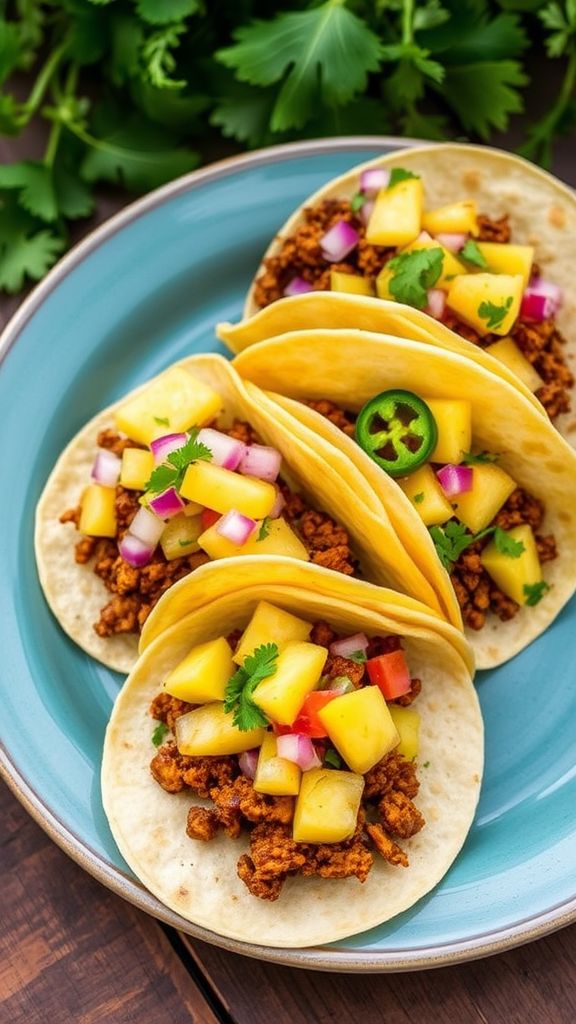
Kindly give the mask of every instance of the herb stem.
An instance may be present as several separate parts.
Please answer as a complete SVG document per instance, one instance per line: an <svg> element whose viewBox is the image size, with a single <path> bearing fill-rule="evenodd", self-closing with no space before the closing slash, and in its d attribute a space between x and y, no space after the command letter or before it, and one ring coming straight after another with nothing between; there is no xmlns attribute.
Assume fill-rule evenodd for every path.
<svg viewBox="0 0 576 1024"><path fill-rule="evenodd" d="M402 43L405 45L410 45L413 41L414 36L413 31L414 0L403 0L402 9Z"/></svg>
<svg viewBox="0 0 576 1024"><path fill-rule="evenodd" d="M50 55L41 69L37 77L27 101L23 106L24 117L25 119L23 123L27 123L43 101L44 96L53 76L54 75L67 48L67 42L57 47Z"/></svg>

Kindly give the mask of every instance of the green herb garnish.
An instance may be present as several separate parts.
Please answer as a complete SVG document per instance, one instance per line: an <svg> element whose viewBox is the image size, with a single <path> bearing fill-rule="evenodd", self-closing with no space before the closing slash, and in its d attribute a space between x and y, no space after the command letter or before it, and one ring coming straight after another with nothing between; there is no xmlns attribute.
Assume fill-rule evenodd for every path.
<svg viewBox="0 0 576 1024"><path fill-rule="evenodd" d="M395 256L385 266L394 272L388 283L389 290L396 300L422 310L427 304L427 290L434 286L442 274L443 260L443 253L440 247L415 250Z"/></svg>
<svg viewBox="0 0 576 1024"><path fill-rule="evenodd" d="M457 255L462 258L467 262L481 269L486 269L488 264L484 256L475 241L471 239L468 239L463 247Z"/></svg>
<svg viewBox="0 0 576 1024"><path fill-rule="evenodd" d="M449 572L465 549L477 541L493 533L495 528L491 526L476 534L469 532L466 526L451 519L445 527L435 526L430 527L430 532L439 558L445 569Z"/></svg>
<svg viewBox="0 0 576 1024"><path fill-rule="evenodd" d="M478 308L478 313L481 318L486 320L488 329L492 330L501 326L513 302L513 297L510 295L503 305L497 305L491 302L482 302Z"/></svg>
<svg viewBox="0 0 576 1024"><path fill-rule="evenodd" d="M259 646L251 655L246 657L243 664L230 679L225 689L224 709L225 713L234 712L233 723L240 731L246 731L260 727L265 727L269 724L268 719L252 699L252 694L260 682L276 673L279 650L275 643L270 643Z"/></svg>
<svg viewBox="0 0 576 1024"><path fill-rule="evenodd" d="M167 725L163 722L159 722L156 726L152 734L151 740L154 746L158 747L162 744L167 733L170 731Z"/></svg>
<svg viewBox="0 0 576 1024"><path fill-rule="evenodd" d="M359 651L354 651L347 655L347 660L352 661L357 664L364 664L367 660L366 654L364 650L357 650Z"/></svg>
<svg viewBox="0 0 576 1024"><path fill-rule="evenodd" d="M466 465L484 464L495 463L498 459L500 455L487 452L484 451L479 453L465 452L463 455L462 462Z"/></svg>
<svg viewBox="0 0 576 1024"><path fill-rule="evenodd" d="M516 540L501 527L497 526L494 531L494 540L497 550L502 554L510 558L515 559L519 558L526 549L524 543Z"/></svg>
<svg viewBox="0 0 576 1024"><path fill-rule="evenodd" d="M189 434L186 444L167 455L167 462L157 467L152 473L145 487L146 492L160 493L170 487L179 490L183 480L186 470L190 464L196 461L210 461L212 457L212 452L206 445L196 440L199 432L198 428L194 428Z"/></svg>
<svg viewBox="0 0 576 1024"><path fill-rule="evenodd" d="M425 494L424 496L424 492L419 492L413 496L413 503L417 504L421 504L424 500Z"/></svg>
<svg viewBox="0 0 576 1024"><path fill-rule="evenodd" d="M324 764L337 769L341 768L342 762L341 758L336 751L332 748L328 748L324 756Z"/></svg>
<svg viewBox="0 0 576 1024"><path fill-rule="evenodd" d="M523 591L526 596L526 605L532 607L538 604L546 592L550 589L550 585L545 581L540 581L533 584L524 584Z"/></svg>
<svg viewBox="0 0 576 1024"><path fill-rule="evenodd" d="M261 522L260 528L258 533L257 542L261 541L267 538L270 532L271 519L268 515Z"/></svg>
<svg viewBox="0 0 576 1024"><path fill-rule="evenodd" d="M162 418L164 417L153 416L154 421L159 425L167 426L167 428L170 424L169 418L167 417Z"/></svg>
<svg viewBox="0 0 576 1024"><path fill-rule="evenodd" d="M185 547L189 546L194 542L190 539L186 540L179 539L179 543L178 541L180 547Z"/></svg>
<svg viewBox="0 0 576 1024"><path fill-rule="evenodd" d="M429 760L425 762L424 762L422 766L423 768L427 768L430 766L430 762Z"/></svg>
<svg viewBox="0 0 576 1024"><path fill-rule="evenodd" d="M393 168L391 172L389 181L387 186L387 190L390 190L404 180L415 179L421 177L412 172L402 168Z"/></svg>
<svg viewBox="0 0 576 1024"><path fill-rule="evenodd" d="M351 211L354 213L358 213L361 209L367 200L367 196L361 192L357 192L353 197L350 203Z"/></svg>

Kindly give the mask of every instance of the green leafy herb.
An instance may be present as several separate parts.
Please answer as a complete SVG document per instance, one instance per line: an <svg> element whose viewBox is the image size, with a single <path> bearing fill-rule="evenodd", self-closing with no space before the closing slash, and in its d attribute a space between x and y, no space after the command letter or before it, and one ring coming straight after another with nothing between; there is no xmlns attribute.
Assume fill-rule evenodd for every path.
<svg viewBox="0 0 576 1024"><path fill-rule="evenodd" d="M451 519L444 527L436 526L430 527L430 532L439 558L445 569L449 572L464 550L472 544L494 532L494 527L489 527L475 535L469 532L466 526Z"/></svg>
<svg viewBox="0 0 576 1024"><path fill-rule="evenodd" d="M484 256L479 248L477 243L472 239L468 239L458 255L467 262L481 269L486 269L488 265Z"/></svg>
<svg viewBox="0 0 576 1024"><path fill-rule="evenodd" d="M389 288L391 293L397 301L405 303L419 309L423 309L427 303L427 290L433 287L441 276L443 263L443 253L440 247L416 250L399 254L388 262L387 267L394 272L389 281Z"/></svg>
<svg viewBox="0 0 576 1024"><path fill-rule="evenodd" d="M420 176L402 168L393 168L391 172L389 181L387 187L388 190L393 188L401 182L405 180L414 179L418 178Z"/></svg>
<svg viewBox="0 0 576 1024"><path fill-rule="evenodd" d="M364 664L367 660L366 654L364 650L358 650L352 652L346 656L348 660L352 661L357 664Z"/></svg>
<svg viewBox="0 0 576 1024"><path fill-rule="evenodd" d="M481 303L478 309L479 316L487 321L487 326L490 330L500 327L503 322L505 317L513 302L513 297L510 295L502 305L497 305L489 301L485 301Z"/></svg>
<svg viewBox="0 0 576 1024"><path fill-rule="evenodd" d="M424 500L425 496L424 492L419 492L413 496L413 503L417 504L421 504Z"/></svg>
<svg viewBox="0 0 576 1024"><path fill-rule="evenodd" d="M497 526L494 531L494 540L497 550L502 554L513 559L518 559L525 550L524 542L515 540L508 532Z"/></svg>
<svg viewBox="0 0 576 1024"><path fill-rule="evenodd" d="M340 769L342 765L342 761L336 750L332 748L328 748L324 756L323 763L335 769Z"/></svg>
<svg viewBox="0 0 576 1024"><path fill-rule="evenodd" d="M258 533L257 542L261 541L267 538L270 532L271 519L268 515L261 522L260 528Z"/></svg>
<svg viewBox="0 0 576 1024"><path fill-rule="evenodd" d="M424 768L428 768L430 766L430 762L428 759L427 761L423 763L422 767Z"/></svg>
<svg viewBox="0 0 576 1024"><path fill-rule="evenodd" d="M197 440L199 430L195 427L189 434L186 444L167 455L167 462L154 469L145 487L146 492L160 493L172 486L178 491L181 486L186 470L191 463L198 461L210 461L212 457L212 452L207 446Z"/></svg>
<svg viewBox="0 0 576 1024"><path fill-rule="evenodd" d="M233 722L239 730L246 731L268 725L268 719L252 699L252 695L257 686L265 679L275 674L277 668L276 664L279 652L278 647L275 643L268 643L257 648L252 655L246 657L243 664L230 679L226 687L224 706L225 713L234 712Z"/></svg>
<svg viewBox="0 0 576 1024"><path fill-rule="evenodd" d="M168 427L170 424L169 418L165 417L166 418L162 417L154 416L153 418L156 424L166 426Z"/></svg>
<svg viewBox="0 0 576 1024"><path fill-rule="evenodd" d="M169 731L168 726L163 722L159 722L156 726L152 734L151 741L155 747L159 747L163 742L165 737Z"/></svg>
<svg viewBox="0 0 576 1024"><path fill-rule="evenodd" d="M182 547L186 547L190 546L193 542L191 539L185 540L179 539L179 546Z"/></svg>
<svg viewBox="0 0 576 1024"><path fill-rule="evenodd" d="M491 453L483 451L479 453L465 452L463 455L462 462L467 465L484 464L494 463L498 460L499 456L498 454Z"/></svg>
<svg viewBox="0 0 576 1024"><path fill-rule="evenodd" d="M550 585L544 581L540 581L533 584L524 584L523 591L526 596L526 605L532 607L538 604L546 592L550 589Z"/></svg>
<svg viewBox="0 0 576 1024"><path fill-rule="evenodd" d="M358 213L361 209L364 204L367 200L367 196L361 192L357 192L353 197L350 203L350 206L353 213Z"/></svg>

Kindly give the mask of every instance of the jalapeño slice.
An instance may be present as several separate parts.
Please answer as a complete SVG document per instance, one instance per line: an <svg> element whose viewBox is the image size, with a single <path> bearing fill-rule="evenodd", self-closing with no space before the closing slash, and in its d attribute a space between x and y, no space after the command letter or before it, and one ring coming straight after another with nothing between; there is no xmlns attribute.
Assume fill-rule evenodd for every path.
<svg viewBox="0 0 576 1024"><path fill-rule="evenodd" d="M438 432L436 422L428 405L411 391L397 389L382 392L367 402L358 415L355 432L356 440L366 453L393 478L409 475L429 459L437 443Z"/></svg>

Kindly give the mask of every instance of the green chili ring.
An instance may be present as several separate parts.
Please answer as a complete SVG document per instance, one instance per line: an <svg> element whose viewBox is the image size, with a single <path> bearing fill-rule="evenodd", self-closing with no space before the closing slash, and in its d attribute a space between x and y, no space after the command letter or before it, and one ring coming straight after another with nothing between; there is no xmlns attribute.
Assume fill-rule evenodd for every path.
<svg viewBox="0 0 576 1024"><path fill-rule="evenodd" d="M437 424L429 407L418 395L406 390L396 389L383 392L368 401L358 415L355 431L355 438L367 455L392 477L403 477L413 472L429 459L437 444L438 434Z"/></svg>

